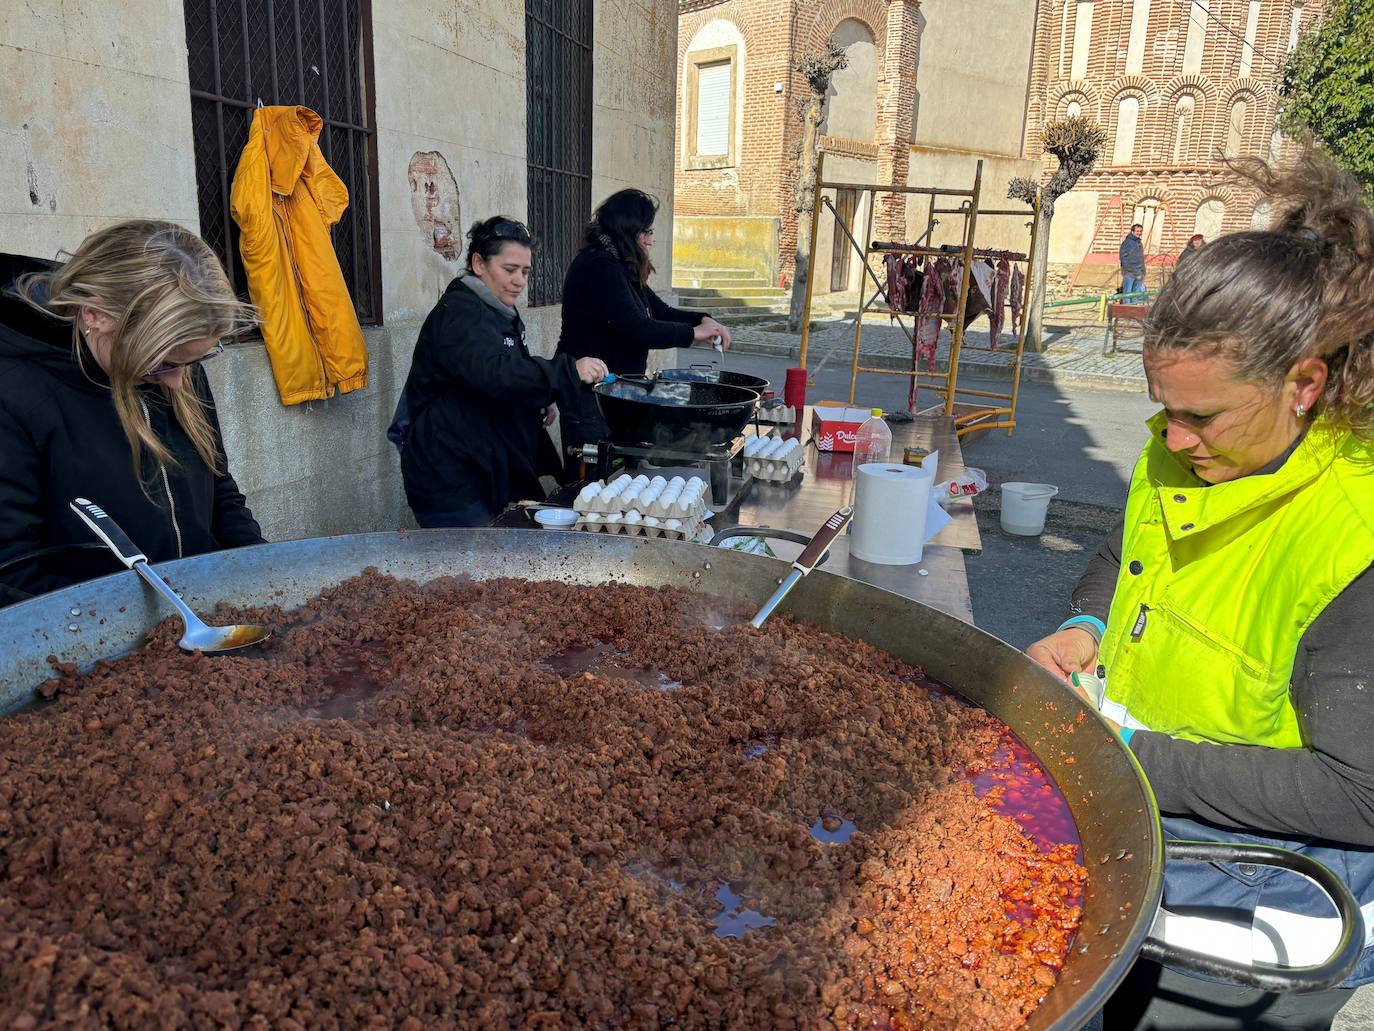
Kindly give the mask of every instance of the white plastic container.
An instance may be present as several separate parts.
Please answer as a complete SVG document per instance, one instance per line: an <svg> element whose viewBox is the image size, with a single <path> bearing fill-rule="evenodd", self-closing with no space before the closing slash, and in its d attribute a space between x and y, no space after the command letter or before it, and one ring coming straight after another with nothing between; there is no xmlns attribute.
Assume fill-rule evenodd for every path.
<svg viewBox="0 0 1374 1031"><path fill-rule="evenodd" d="M1006 482L1001 485L1001 506L1000 521L1003 530L1013 535L1039 536L1043 531L1050 499L1058 494L1060 488L1049 484L1016 482Z"/></svg>

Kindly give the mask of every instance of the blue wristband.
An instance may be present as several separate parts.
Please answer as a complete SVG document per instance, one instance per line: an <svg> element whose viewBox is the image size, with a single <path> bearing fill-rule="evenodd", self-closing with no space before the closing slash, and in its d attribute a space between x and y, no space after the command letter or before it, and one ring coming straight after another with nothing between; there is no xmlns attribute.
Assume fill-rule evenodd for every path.
<svg viewBox="0 0 1374 1031"><path fill-rule="evenodd" d="M1135 731L1133 728L1122 727L1119 732L1121 739L1128 747Z"/></svg>
<svg viewBox="0 0 1374 1031"><path fill-rule="evenodd" d="M1102 620L1090 615L1078 615L1064 621L1057 629L1062 630L1076 626L1093 631L1099 641L1105 636L1106 628Z"/></svg>

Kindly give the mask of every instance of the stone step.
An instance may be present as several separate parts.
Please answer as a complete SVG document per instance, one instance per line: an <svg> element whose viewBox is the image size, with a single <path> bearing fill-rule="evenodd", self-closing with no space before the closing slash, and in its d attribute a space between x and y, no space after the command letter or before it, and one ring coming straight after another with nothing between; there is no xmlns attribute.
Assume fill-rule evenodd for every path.
<svg viewBox="0 0 1374 1031"><path fill-rule="evenodd" d="M671 285L676 289L710 289L727 291L738 288L743 289L777 289L776 284L771 282L765 277L753 274L735 276L723 275L707 272L697 275L685 275L679 271L675 271Z"/></svg>
<svg viewBox="0 0 1374 1031"><path fill-rule="evenodd" d="M712 278L686 280L675 278L672 284L673 290L703 290L726 294L732 294L741 290L777 290L777 286L762 278L754 279L724 280Z"/></svg>
<svg viewBox="0 0 1374 1031"><path fill-rule="evenodd" d="M690 310L707 312L719 321L728 325L730 321L745 318L772 318L785 317L788 309L785 305L726 305L718 304L690 305L683 302L682 306Z"/></svg>
<svg viewBox="0 0 1374 1031"><path fill-rule="evenodd" d="M678 286L674 288L678 296L684 298L732 300L750 298L785 299L790 298L790 293L773 287L752 285L746 286L729 285L721 287L692 287Z"/></svg>
<svg viewBox="0 0 1374 1031"><path fill-rule="evenodd" d="M738 269L719 267L702 267L674 266L673 271L674 280L682 278L700 278L704 277L731 280L765 278L756 269Z"/></svg>

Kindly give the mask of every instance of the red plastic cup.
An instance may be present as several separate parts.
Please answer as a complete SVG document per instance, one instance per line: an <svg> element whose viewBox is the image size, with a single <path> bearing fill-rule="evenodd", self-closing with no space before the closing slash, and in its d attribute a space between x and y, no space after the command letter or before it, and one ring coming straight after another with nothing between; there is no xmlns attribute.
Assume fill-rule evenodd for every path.
<svg viewBox="0 0 1374 1031"><path fill-rule="evenodd" d="M784 402L786 406L796 410L799 416L805 405L807 378L807 370L803 368L790 368L786 370L784 389Z"/></svg>

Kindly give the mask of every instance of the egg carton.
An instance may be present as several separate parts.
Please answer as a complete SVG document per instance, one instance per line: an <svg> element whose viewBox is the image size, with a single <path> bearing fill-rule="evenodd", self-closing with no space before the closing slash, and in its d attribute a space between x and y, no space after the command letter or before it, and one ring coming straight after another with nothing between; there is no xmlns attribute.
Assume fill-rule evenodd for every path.
<svg viewBox="0 0 1374 1031"><path fill-rule="evenodd" d="M705 522L685 523L676 519L642 515L637 509L624 513L585 513L575 525L575 529L586 532L678 540L702 541L708 535Z"/></svg>
<svg viewBox="0 0 1374 1031"><path fill-rule="evenodd" d="M661 476L650 477L622 474L611 481L589 484L579 493L572 506L579 513L579 529L584 522L598 527L626 522L637 527L647 526L655 530L666 529L668 521L678 523L671 531L677 533L684 527L694 528L703 522L709 510L709 488L704 479L676 477L668 480ZM632 513L639 517L633 520L628 519ZM621 516L618 521L609 518L616 515Z"/></svg>
<svg viewBox="0 0 1374 1031"><path fill-rule="evenodd" d="M743 450L744 472L758 479L773 482L789 482L804 463L804 452L799 439L770 436L754 436L747 441Z"/></svg>

